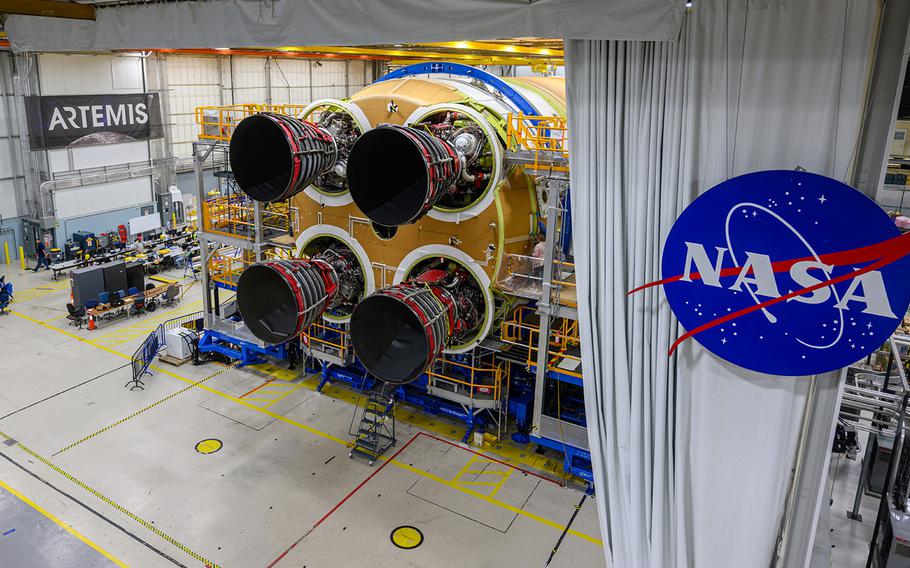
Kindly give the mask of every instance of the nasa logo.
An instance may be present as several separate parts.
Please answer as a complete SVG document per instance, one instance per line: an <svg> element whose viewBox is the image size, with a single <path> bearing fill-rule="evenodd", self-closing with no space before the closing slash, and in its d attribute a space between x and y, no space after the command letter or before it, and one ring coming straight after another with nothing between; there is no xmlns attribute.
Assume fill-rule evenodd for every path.
<svg viewBox="0 0 910 568"><path fill-rule="evenodd" d="M673 312L687 332L675 342L669 353L691 336L719 357L750 370L777 375L809 375L840 369L859 360L879 347L895 331L910 303L910 233L902 236L889 217L874 201L844 183L816 174L799 171L761 171L729 179L704 193L685 209L672 228L663 247L662 280L632 291L662 284Z"/></svg>

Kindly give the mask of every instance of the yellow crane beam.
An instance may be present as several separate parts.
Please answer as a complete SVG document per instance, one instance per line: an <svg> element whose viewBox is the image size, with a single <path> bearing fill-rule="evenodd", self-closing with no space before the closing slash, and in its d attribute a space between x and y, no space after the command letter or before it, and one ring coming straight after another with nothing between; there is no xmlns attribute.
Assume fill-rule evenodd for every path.
<svg viewBox="0 0 910 568"><path fill-rule="evenodd" d="M0 13L5 14L52 17L85 20L96 20L95 6L88 4L82 4L57 0L0 0Z"/></svg>

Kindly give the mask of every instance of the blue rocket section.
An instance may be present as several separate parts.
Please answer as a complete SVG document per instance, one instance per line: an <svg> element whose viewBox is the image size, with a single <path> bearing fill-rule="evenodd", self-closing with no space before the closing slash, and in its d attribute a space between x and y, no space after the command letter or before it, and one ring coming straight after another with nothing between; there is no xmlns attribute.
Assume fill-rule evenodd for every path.
<svg viewBox="0 0 910 568"><path fill-rule="evenodd" d="M526 115L540 115L538 111L529 100L519 93L500 78L480 69L462 64L447 62L435 62L433 63L419 63L400 68L379 78L377 82L420 75L433 74L447 74L473 78L478 80L496 89L518 109ZM538 121L532 121L535 125Z"/></svg>

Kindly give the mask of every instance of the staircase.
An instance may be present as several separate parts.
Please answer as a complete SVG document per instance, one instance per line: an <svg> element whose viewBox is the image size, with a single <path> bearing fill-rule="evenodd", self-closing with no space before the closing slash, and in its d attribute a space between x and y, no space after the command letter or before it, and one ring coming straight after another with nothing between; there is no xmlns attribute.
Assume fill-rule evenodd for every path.
<svg viewBox="0 0 910 568"><path fill-rule="evenodd" d="M349 455L350 459L356 454L364 456L368 459L371 466L379 456L395 444L394 395L385 393L388 385L382 383L379 390L370 390L367 394L367 399L361 415L361 419L356 433L350 432L355 438Z"/></svg>

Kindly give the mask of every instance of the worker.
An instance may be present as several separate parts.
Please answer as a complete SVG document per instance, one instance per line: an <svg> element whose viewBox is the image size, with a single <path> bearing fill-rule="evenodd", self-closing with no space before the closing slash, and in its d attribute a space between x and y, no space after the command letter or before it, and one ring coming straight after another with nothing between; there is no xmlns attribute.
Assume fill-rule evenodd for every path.
<svg viewBox="0 0 910 568"><path fill-rule="evenodd" d="M532 284L536 287L541 287L545 252L545 237L543 233L538 233L536 236L536 243L533 249L531 262L532 266Z"/></svg>
<svg viewBox="0 0 910 568"><path fill-rule="evenodd" d="M142 234L138 235L137 236L134 244L134 248L137 253L144 253L145 249L144 242L143 244L142 238Z"/></svg>
<svg viewBox="0 0 910 568"><path fill-rule="evenodd" d="M43 240L39 240L37 244L37 263L34 272L37 272L42 265L45 265L45 270L50 270L50 264L49 259L47 255L47 250L45 242Z"/></svg>
<svg viewBox="0 0 910 568"><path fill-rule="evenodd" d="M295 370L297 363L299 363L301 359L301 353L299 341L299 338L295 338L287 343L287 356L289 363L288 370Z"/></svg>

